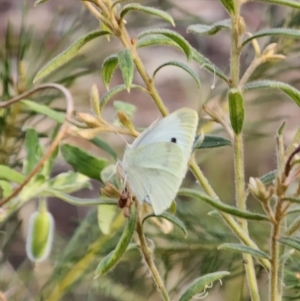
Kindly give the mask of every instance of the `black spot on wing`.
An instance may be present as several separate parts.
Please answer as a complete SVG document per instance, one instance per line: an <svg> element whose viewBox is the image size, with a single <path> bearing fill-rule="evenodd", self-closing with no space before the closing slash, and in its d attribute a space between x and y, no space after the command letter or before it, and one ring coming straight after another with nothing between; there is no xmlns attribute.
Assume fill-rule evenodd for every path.
<svg viewBox="0 0 300 301"><path fill-rule="evenodd" d="M176 143L177 141L178 140L174 137L172 137L171 140L172 143Z"/></svg>

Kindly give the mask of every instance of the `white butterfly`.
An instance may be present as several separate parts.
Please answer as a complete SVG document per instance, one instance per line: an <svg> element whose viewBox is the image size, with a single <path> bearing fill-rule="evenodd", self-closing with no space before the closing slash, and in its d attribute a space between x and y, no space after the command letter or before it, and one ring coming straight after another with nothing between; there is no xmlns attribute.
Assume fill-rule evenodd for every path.
<svg viewBox="0 0 300 301"><path fill-rule="evenodd" d="M195 110L188 108L182 108L162 119L153 123L143 132L139 136L132 144L126 148L123 159L120 163L121 172L127 185L140 203L145 201L152 205L155 215L159 215L170 206L177 193L188 168L188 161L190 157L198 123L198 116Z"/></svg>

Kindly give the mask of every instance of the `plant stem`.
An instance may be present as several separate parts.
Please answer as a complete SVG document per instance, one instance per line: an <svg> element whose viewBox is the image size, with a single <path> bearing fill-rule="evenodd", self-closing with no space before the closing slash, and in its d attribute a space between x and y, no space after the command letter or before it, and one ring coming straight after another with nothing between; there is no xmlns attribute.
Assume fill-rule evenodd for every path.
<svg viewBox="0 0 300 301"><path fill-rule="evenodd" d="M278 292L278 275L279 263L278 265L279 257L279 246L277 240L279 236L279 232L280 226L278 222L273 228L272 236L271 249L271 265L270 286L270 301L278 301L281 299Z"/></svg>
<svg viewBox="0 0 300 301"><path fill-rule="evenodd" d="M239 84L239 75L240 43L240 36L242 31L240 26L241 24L240 9L241 1L238 0L234 1L235 7L235 13L231 17L231 64L230 68L231 78L231 87L238 88ZM234 136L234 158L235 180L236 202L237 209L246 210L245 180L244 175L244 155L243 138L242 133ZM253 260L251 255L247 254L243 254L243 257L246 263L245 266L247 281L252 301L260 301L257 282ZM239 221L240 226L248 237L248 225L247 220L243 220L245 219Z"/></svg>
<svg viewBox="0 0 300 301"><path fill-rule="evenodd" d="M136 231L137 231L140 243L140 248L142 253L151 273L154 280L161 294L164 301L170 301L168 294L163 282L157 269L152 256L152 252L149 248L147 244L146 239L144 235L142 223L140 219L138 209L137 211L137 224Z"/></svg>

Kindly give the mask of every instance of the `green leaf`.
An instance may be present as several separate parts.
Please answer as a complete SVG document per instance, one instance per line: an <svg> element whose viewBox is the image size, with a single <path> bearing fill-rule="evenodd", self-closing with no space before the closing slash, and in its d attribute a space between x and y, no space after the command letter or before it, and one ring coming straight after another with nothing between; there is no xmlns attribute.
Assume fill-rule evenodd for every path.
<svg viewBox="0 0 300 301"><path fill-rule="evenodd" d="M287 28L273 28L269 29L263 30L257 32L251 36L249 37L244 41L243 40L242 47L243 47L248 43L254 39L255 39L266 36L276 36L294 38L300 38L300 30Z"/></svg>
<svg viewBox="0 0 300 301"><path fill-rule="evenodd" d="M197 62L200 66L202 69L202 67L208 70L216 75L227 83L228 83L228 80L226 75L216 66L208 59L206 58L201 54L194 48L192 48L192 52L193 60Z"/></svg>
<svg viewBox="0 0 300 301"><path fill-rule="evenodd" d="M82 174L73 171L69 171L67 172L61 173L54 177L49 180L43 185L45 189L52 189L67 193L71 193L78 190L85 188L91 188L90 179L90 178Z"/></svg>
<svg viewBox="0 0 300 301"><path fill-rule="evenodd" d="M100 36L101 36L105 35L110 33L109 32L101 30L98 30L90 32L89 33L80 38L68 48L66 50L59 54L55 57L49 62L38 72L33 81L34 83L39 80L45 77L57 69L65 64L72 59L77 55L79 50L85 45L92 40Z"/></svg>
<svg viewBox="0 0 300 301"><path fill-rule="evenodd" d="M284 198L285 201L288 201L292 203L300 204L300 198L288 197Z"/></svg>
<svg viewBox="0 0 300 301"><path fill-rule="evenodd" d="M210 273L198 278L192 282L192 283L186 290L179 299L179 301L189 301L193 299L193 297L206 290L207 287L210 287L213 282L222 278L230 274L229 272L225 271L219 271L221 272Z"/></svg>
<svg viewBox="0 0 300 301"><path fill-rule="evenodd" d="M185 54L188 60L190 60L192 57L192 48L186 39L184 39L181 35L174 31L166 29L152 29L144 31L138 35L137 39L143 38L143 37L151 35L156 35L158 34L166 36L174 41L180 48Z"/></svg>
<svg viewBox="0 0 300 301"><path fill-rule="evenodd" d="M98 158L93 156L79 148L68 144L64 144L60 146L61 152L66 162L73 166L77 171L91 178L95 179L100 180L100 174L104 167L107 166L107 161L101 158Z"/></svg>
<svg viewBox="0 0 300 301"><path fill-rule="evenodd" d="M80 198L72 196L57 190L53 189L47 189L46 192L72 205L77 206L86 206L105 205L117 205L117 201L113 199L107 197L95 198Z"/></svg>
<svg viewBox="0 0 300 301"><path fill-rule="evenodd" d="M97 217L98 219L98 223L99 227L103 234L107 235L110 234L111 228L111 223L113 222L116 212L116 206L114 206L103 204L104 205L99 205L97 208L98 212Z"/></svg>
<svg viewBox="0 0 300 301"><path fill-rule="evenodd" d="M167 13L159 9L154 8L145 6L143 6L140 4L136 3L132 3L124 6L120 14L121 19L123 19L126 14L131 11L139 11L147 13L153 15L157 16L165 20L175 26L175 24L173 18Z"/></svg>
<svg viewBox="0 0 300 301"><path fill-rule="evenodd" d="M284 237L282 237L277 240L282 244L286 245L299 251L300 251L300 239L298 238Z"/></svg>
<svg viewBox="0 0 300 301"><path fill-rule="evenodd" d="M134 72L134 70L135 66L132 58L131 53L129 49L122 49L118 54L118 60L119 66L121 70L122 76L128 92L130 91L130 88L132 83Z"/></svg>
<svg viewBox="0 0 300 301"><path fill-rule="evenodd" d="M18 184L21 184L25 179L26 178L25 175L22 174L9 167L5 165L0 165L0 179L1 179L14 182Z"/></svg>
<svg viewBox="0 0 300 301"><path fill-rule="evenodd" d="M115 160L117 160L117 155L113 148L107 143L103 140L97 137L92 138L94 139L88 140L98 147L103 150L107 153Z"/></svg>
<svg viewBox="0 0 300 301"><path fill-rule="evenodd" d="M114 250L105 257L102 260L98 265L96 269L94 279L95 279L103 275L114 267L121 258L127 249L132 238L135 229L136 223L136 211L135 206L131 206L130 211L130 215L127 221L123 231L122 235L119 240L117 245Z"/></svg>
<svg viewBox="0 0 300 301"><path fill-rule="evenodd" d="M24 161L23 168L23 173L27 175L30 173L37 164L41 158L43 154L43 151L41 146L39 142L39 138L37 132L32 128L28 128L26 131L25 137L25 141L26 157Z"/></svg>
<svg viewBox="0 0 300 301"><path fill-rule="evenodd" d="M215 208L219 210L241 218L252 220L258 220L269 221L268 217L264 215L241 210L240 210L235 207L227 205L221 202L220 201L219 199L215 199L201 192L196 191L191 189L180 189L178 193L178 195L180 195L198 199L203 201L209 204Z"/></svg>
<svg viewBox="0 0 300 301"><path fill-rule="evenodd" d="M212 148L226 146L230 146L232 145L231 141L221 137L209 135L205 135L203 141L200 146L195 149L199 149ZM199 137L197 134L196 139Z"/></svg>
<svg viewBox="0 0 300 301"><path fill-rule="evenodd" d="M264 175L259 178L260 179L262 183L267 184L271 183L275 178L277 173L277 170L274 170Z"/></svg>
<svg viewBox="0 0 300 301"><path fill-rule="evenodd" d="M258 80L260 81L255 81L247 83L242 89L246 91L256 89L279 89L286 94L291 98L292 98L297 105L300 106L300 91L293 87L288 84L282 82L269 80Z"/></svg>
<svg viewBox="0 0 300 301"><path fill-rule="evenodd" d="M199 24L193 25L188 26L187 31L188 32L192 32L200 34L211 35L213 35L220 31L222 28L231 29L231 21L230 19L226 19L221 21L212 24L212 25Z"/></svg>
<svg viewBox="0 0 300 301"><path fill-rule="evenodd" d="M201 84L199 79L197 75L190 67L183 63L175 61L169 61L159 66L153 73L152 77L154 78L157 72L162 68L166 66L175 66L180 68L184 70L191 75L196 82L196 83L199 89Z"/></svg>
<svg viewBox="0 0 300 301"><path fill-rule="evenodd" d="M101 97L100 102L100 107L102 111L103 109L107 103L113 96L122 91L127 90L127 88L125 84L121 84L123 85L118 85L114 87L109 91L108 91ZM146 89L141 86L133 84L132 83L131 88L137 88L141 90L146 93L148 93Z"/></svg>
<svg viewBox="0 0 300 301"><path fill-rule="evenodd" d="M33 111L46 116L60 124L64 122L65 116L64 114L51 109L47 106L39 104L36 103L36 102L28 100L22 100L21 103L22 103L28 107Z"/></svg>
<svg viewBox="0 0 300 301"><path fill-rule="evenodd" d="M258 1L272 4L276 5L274 4L282 5L294 8L300 9L300 3L296 1L284 0L255 0Z"/></svg>
<svg viewBox="0 0 300 301"><path fill-rule="evenodd" d="M260 250L252 248L248 246L242 244L234 243L224 243L218 247L219 250L222 249L228 250L240 253L245 253L250 254L255 257L261 258L270 259L270 256L266 253Z"/></svg>
<svg viewBox="0 0 300 301"><path fill-rule="evenodd" d="M240 91L236 89L231 89L228 93L229 109L231 124L232 127L236 135L240 134L243 128L244 118L244 100L241 91Z"/></svg>
<svg viewBox="0 0 300 301"><path fill-rule="evenodd" d="M230 13L228 14L234 14L235 10L235 7L234 0L220 0L220 1L228 12Z"/></svg>
<svg viewBox="0 0 300 301"><path fill-rule="evenodd" d="M183 222L178 218L172 214L168 212L165 212L158 216L157 216L154 214L147 215L143 220L143 224L149 217L154 217L163 218L169 221L180 228L184 234L186 238L187 236L187 230Z"/></svg>
<svg viewBox="0 0 300 301"><path fill-rule="evenodd" d="M112 55L108 57L104 60L104 61L101 68L101 72L102 80L107 90L109 90L109 85L113 74L118 65L118 56L116 55Z"/></svg>
<svg viewBox="0 0 300 301"><path fill-rule="evenodd" d="M151 46L162 45L171 46L181 50L181 48L173 39L169 38L166 36L158 34L154 34L152 35L146 36L137 40L136 45L137 48L139 48Z"/></svg>
<svg viewBox="0 0 300 301"><path fill-rule="evenodd" d="M1 194L0 199L3 197L5 198L11 194L13 190L12 187L9 182L2 180L0 180L0 192L1 190L0 196Z"/></svg>

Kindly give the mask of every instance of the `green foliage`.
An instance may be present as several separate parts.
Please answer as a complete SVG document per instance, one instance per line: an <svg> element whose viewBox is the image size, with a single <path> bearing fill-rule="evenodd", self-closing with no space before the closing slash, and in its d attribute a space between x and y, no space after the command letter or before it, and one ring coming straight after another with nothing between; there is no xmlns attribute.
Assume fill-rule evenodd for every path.
<svg viewBox="0 0 300 301"><path fill-rule="evenodd" d="M209 24L192 12L189 16L177 3L162 1L157 9L144 4L105 0L77 2L92 14L74 15L58 11L46 34L37 35L26 27L26 6L18 35L12 25L8 24L0 54L0 246L1 256L0 291L19 301L25 298L53 301L82 299L83 294L90 300L176 300L185 301L206 296L216 280L225 279L219 293L235 301L278 301L299 299L299 259L300 241L297 235L300 225L299 148L300 130L290 133L291 124L282 123L282 95L292 99L295 112L300 104L299 80L294 72L300 67L296 58L299 51L299 19L299 2L287 0L257 0L274 6L264 16L264 29L248 34L242 13L245 1L219 0L230 18ZM187 176L169 210L156 217L152 212L151 200L136 200L130 185L134 179L128 178L118 161L119 151L105 133L137 137L141 131L134 123L136 117L148 115L148 104L135 99L135 93L144 94L163 115L167 115L170 103L160 96L157 73L166 66L174 66L186 71L197 85L199 91L190 93L189 82L180 85L189 99L185 104L176 99L176 106L186 105L196 108L199 115L199 123L189 164L194 180ZM43 274L44 284L31 290L33 277L40 277L40 271L30 266L13 262L16 242L22 234L20 221L29 216L25 204L41 199L40 209L31 215L26 243L27 256L33 261L48 260L47 276ZM54 236L54 220L45 205L45 200L54 198L71 206L91 206L91 211L76 221L68 209L63 213L65 221L77 222L76 231L69 237L57 231ZM230 59L219 60L203 48L211 36L225 32L229 42L219 46L230 53ZM160 55L157 46L169 46L178 51L181 59L168 58L147 70L144 60ZM290 15L284 11L276 19L272 13L277 5L290 7ZM258 288L262 266L270 286ZM157 26L157 20L174 25L179 24L176 31ZM71 165L75 171L58 171L61 161ZM95 16L98 25L92 31L86 19ZM123 99L110 103L117 95L123 98L125 90L130 98L129 103ZM213 78L213 85L207 76L199 78L203 68ZM94 156L86 149L92 146L102 155ZM265 145L276 148L266 158ZM156 177L161 178L155 164L144 168L152 168ZM85 99L89 99L91 114L86 113ZM99 73L106 89L97 86ZM56 82L31 86L41 80ZM118 120L108 121L112 110ZM71 144L63 139L76 139L76 146ZM95 185L97 195L90 197L91 190ZM175 19L169 14L181 10ZM146 46L148 58L140 52ZM83 196L71 194L83 189ZM269 143L275 132L277 136L274 143ZM66 99L66 109L62 109L62 99ZM236 288L233 295L230 288L232 283ZM147 190L149 183L143 183L143 189ZM89 96L83 84L88 84ZM48 1L39 0L36 5ZM228 161L227 153L233 154ZM48 89L57 89L60 94ZM9 279L18 279L17 284ZM62 23L62 34L58 29ZM275 166L267 165L271 160ZM82 137L87 140L81 145Z"/></svg>

